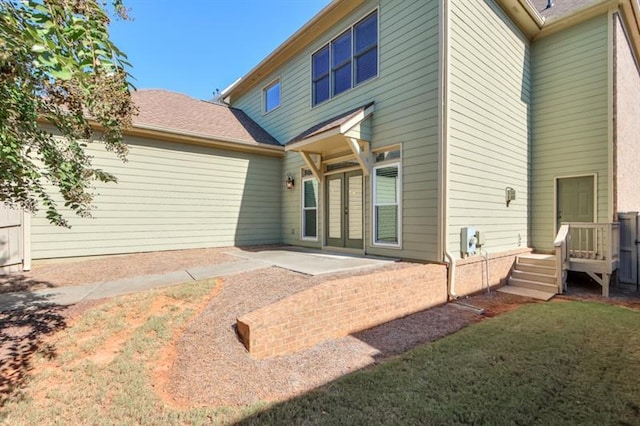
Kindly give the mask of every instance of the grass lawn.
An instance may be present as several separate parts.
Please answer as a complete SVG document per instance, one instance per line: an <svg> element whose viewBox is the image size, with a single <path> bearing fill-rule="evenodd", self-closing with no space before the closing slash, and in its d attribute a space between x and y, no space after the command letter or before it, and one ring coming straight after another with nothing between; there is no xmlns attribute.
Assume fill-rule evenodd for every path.
<svg viewBox="0 0 640 426"><path fill-rule="evenodd" d="M610 305L584 302L556 302L526 305L519 309L479 323L429 345L422 346L390 361L345 377L313 392L283 403L267 406L177 409L166 404L154 390L152 376L159 356L215 287L215 283L206 281L195 285L119 298L89 312L73 325L57 334L33 365L32 379L1 408L0 419L8 424L222 424L240 421L249 424L436 424L470 423L485 424L640 424L640 312ZM51 347L55 348L56 356L51 360ZM110 354L105 348L118 347Z"/></svg>

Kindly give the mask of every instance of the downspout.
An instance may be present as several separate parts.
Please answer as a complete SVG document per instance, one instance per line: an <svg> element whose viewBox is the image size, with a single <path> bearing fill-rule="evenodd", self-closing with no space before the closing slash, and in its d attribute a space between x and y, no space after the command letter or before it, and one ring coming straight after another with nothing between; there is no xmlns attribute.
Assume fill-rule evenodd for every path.
<svg viewBox="0 0 640 426"><path fill-rule="evenodd" d="M440 60L441 64L440 71L440 108L441 112L440 129L440 197L440 212L441 218L440 235L441 249L443 253L443 259L447 264L447 294L449 299L458 299L455 289L455 259L448 249L449 245L448 229L449 225L448 189L449 177L449 157L448 142L449 120L448 107L449 109L449 86L448 81L450 48L449 50L449 0L441 0L440 24L441 28L440 35Z"/></svg>

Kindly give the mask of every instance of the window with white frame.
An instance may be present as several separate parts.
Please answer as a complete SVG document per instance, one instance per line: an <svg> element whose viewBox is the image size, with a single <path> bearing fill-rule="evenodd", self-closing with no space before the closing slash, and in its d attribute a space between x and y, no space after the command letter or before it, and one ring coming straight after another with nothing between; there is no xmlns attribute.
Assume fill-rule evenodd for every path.
<svg viewBox="0 0 640 426"><path fill-rule="evenodd" d="M264 97L264 107L265 113L271 111L280 106L281 99L280 86L280 80L278 79L267 86L263 89Z"/></svg>
<svg viewBox="0 0 640 426"><path fill-rule="evenodd" d="M312 104L316 105L357 85L378 75L378 14L376 10L321 48L312 55Z"/></svg>
<svg viewBox="0 0 640 426"><path fill-rule="evenodd" d="M303 170L302 179L302 239L308 239L317 240L318 235L318 182L314 177L306 176Z"/></svg>
<svg viewBox="0 0 640 426"><path fill-rule="evenodd" d="M376 164L373 169L373 243L377 245L382 245L399 246L401 229L400 223L401 211L400 201L401 199L401 164L398 160L400 157L400 149L394 149L392 150L379 152L374 154Z"/></svg>

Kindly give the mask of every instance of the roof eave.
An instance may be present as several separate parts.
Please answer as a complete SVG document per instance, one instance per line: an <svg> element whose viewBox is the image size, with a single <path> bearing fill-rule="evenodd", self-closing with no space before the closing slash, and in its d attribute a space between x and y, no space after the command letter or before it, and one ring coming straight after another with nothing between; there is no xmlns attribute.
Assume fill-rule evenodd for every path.
<svg viewBox="0 0 640 426"><path fill-rule="evenodd" d="M545 25L545 20L539 13L529 0L496 0L500 6L509 17L523 32L528 38L534 37L541 29Z"/></svg>
<svg viewBox="0 0 640 426"><path fill-rule="evenodd" d="M173 129L150 125L139 124L135 124L132 128L126 130L125 133L132 136L139 136L162 140L208 146L212 147L245 152L252 152L280 156L284 156L284 147L280 145L272 145L246 141L238 139L225 137L214 137L209 135L177 129Z"/></svg>
<svg viewBox="0 0 640 426"><path fill-rule="evenodd" d="M620 2L619 0L592 0L585 3L578 8L569 11L563 14L551 17L546 20L542 29L532 38L537 39L545 37L592 18L603 14L612 8L616 8Z"/></svg>

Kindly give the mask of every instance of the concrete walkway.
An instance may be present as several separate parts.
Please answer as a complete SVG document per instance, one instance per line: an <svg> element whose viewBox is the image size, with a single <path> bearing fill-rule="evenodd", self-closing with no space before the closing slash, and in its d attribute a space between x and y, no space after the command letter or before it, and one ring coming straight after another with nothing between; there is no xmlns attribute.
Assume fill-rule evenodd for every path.
<svg viewBox="0 0 640 426"><path fill-rule="evenodd" d="M383 265L395 260L356 256L329 254L317 251L293 248L269 250L251 252L231 252L226 254L241 257L240 261L222 263L163 274L140 276L112 281L100 282L86 285L51 288L40 290L0 294L0 311L5 311L33 306L52 304L59 305L70 305L87 300L95 300L196 281L276 266L308 275L320 275Z"/></svg>
<svg viewBox="0 0 640 426"><path fill-rule="evenodd" d="M80 286L60 287L31 291L8 293L0 295L0 311L24 308L28 306L53 304L58 305L69 305L88 300L95 300L180 284L265 268L271 266L263 262L246 260L237 262L225 263L162 274L141 276L112 281L101 282Z"/></svg>

